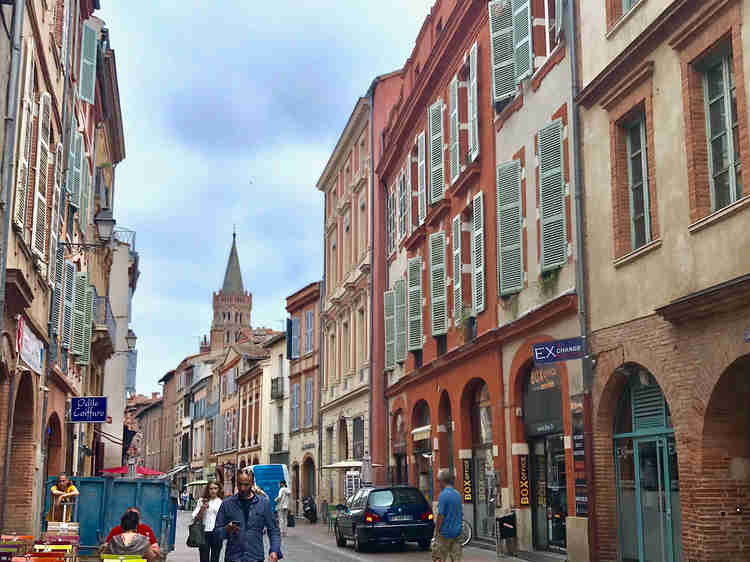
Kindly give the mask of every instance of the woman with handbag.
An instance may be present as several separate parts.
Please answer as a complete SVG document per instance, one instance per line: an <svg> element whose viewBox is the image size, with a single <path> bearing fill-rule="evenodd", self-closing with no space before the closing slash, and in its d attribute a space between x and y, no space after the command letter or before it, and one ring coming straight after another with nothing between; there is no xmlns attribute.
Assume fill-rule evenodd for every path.
<svg viewBox="0 0 750 562"><path fill-rule="evenodd" d="M211 482L205 488L203 494L193 512L193 522L191 525L190 533L191 543L187 546L197 546L194 544L200 540L192 537L198 533L194 528L202 525L203 529L203 539L202 544L198 544L200 555L200 562L219 562L220 553L222 546L222 541L214 532L216 516L222 503L221 493L218 484Z"/></svg>

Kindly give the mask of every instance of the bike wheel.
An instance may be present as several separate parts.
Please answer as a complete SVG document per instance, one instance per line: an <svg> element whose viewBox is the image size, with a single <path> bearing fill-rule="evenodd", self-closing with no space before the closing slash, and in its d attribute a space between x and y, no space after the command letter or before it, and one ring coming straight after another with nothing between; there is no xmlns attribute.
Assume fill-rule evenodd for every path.
<svg viewBox="0 0 750 562"><path fill-rule="evenodd" d="M459 538L460 538L462 546L468 545L471 541L473 537L473 530L471 526L467 521L463 520L462 523L462 528L461 533Z"/></svg>

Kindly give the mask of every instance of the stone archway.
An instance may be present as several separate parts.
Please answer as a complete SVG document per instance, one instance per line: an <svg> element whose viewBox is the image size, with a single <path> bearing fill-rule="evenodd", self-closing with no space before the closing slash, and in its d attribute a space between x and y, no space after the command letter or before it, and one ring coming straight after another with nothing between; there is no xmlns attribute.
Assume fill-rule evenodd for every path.
<svg viewBox="0 0 750 562"><path fill-rule="evenodd" d="M315 477L315 463L311 456L307 455L305 458L302 465L302 498L309 496L315 498L316 494Z"/></svg>
<svg viewBox="0 0 750 562"><path fill-rule="evenodd" d="M702 533L698 554L701 560L712 561L749 559L750 555L750 525L748 521L750 490L750 394L750 355L745 355L730 365L722 374L712 391L704 416L701 455L701 468L693 500L695 524L701 527L716 526L716 533Z"/></svg>
<svg viewBox="0 0 750 562"><path fill-rule="evenodd" d="M46 460L46 472L44 482L51 476L57 475L64 471L64 454L62 446L62 428L59 416L54 411L48 420L45 431L46 451L47 462Z"/></svg>
<svg viewBox="0 0 750 562"><path fill-rule="evenodd" d="M413 406L411 418L411 439L413 456L414 478L415 485L422 491L430 503L433 499L434 491L433 480L434 472L433 468L432 431L430 408L426 400L421 399Z"/></svg>
<svg viewBox="0 0 750 562"><path fill-rule="evenodd" d="M34 414L35 410L34 401L33 374L19 375L19 386L15 397L10 462L10 466L17 469L10 469L6 506L5 528L26 534L32 533L34 526L33 519L34 459Z"/></svg>

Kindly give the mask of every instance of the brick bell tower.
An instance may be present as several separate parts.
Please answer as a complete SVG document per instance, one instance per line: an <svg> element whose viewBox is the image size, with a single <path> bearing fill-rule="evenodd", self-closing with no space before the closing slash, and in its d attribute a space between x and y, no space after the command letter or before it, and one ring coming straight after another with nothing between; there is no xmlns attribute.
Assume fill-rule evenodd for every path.
<svg viewBox="0 0 750 562"><path fill-rule="evenodd" d="M213 317L210 341L210 351L220 350L249 336L251 327L252 294L244 290L236 243L236 233L235 231L227 265L222 290L213 293Z"/></svg>

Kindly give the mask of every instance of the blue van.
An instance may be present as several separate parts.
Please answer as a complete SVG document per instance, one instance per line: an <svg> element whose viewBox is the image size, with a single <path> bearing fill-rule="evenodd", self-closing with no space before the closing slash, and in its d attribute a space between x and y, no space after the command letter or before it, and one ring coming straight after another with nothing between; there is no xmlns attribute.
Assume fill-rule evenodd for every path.
<svg viewBox="0 0 750 562"><path fill-rule="evenodd" d="M256 486L260 488L268 495L272 509L275 514L276 508L276 502L274 501L278 495L280 487L280 481L283 480L290 486L289 472L287 465L277 464L268 464L264 465L256 465L249 467L253 471Z"/></svg>

